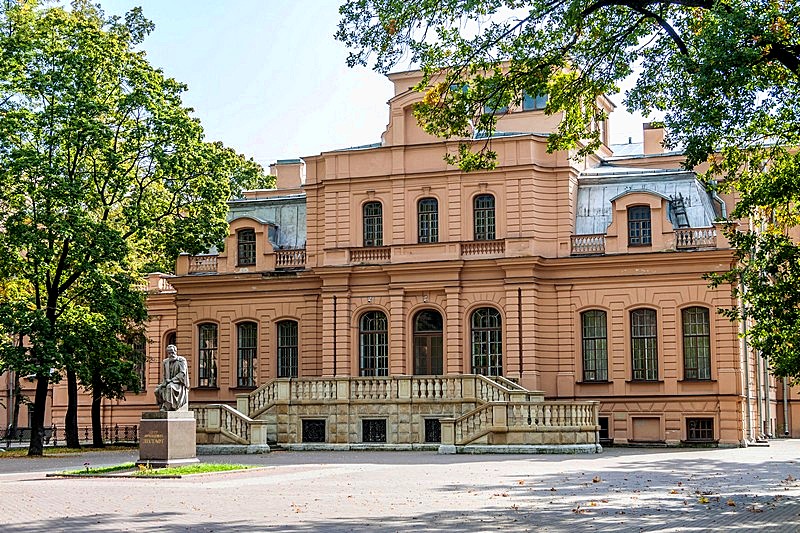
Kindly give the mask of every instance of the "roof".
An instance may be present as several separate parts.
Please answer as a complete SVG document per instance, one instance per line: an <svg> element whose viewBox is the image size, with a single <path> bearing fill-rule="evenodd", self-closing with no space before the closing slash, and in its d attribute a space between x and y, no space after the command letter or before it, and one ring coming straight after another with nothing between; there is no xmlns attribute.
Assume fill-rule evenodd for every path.
<svg viewBox="0 0 800 533"><path fill-rule="evenodd" d="M710 227L716 218L715 201L693 172L683 170L661 169L645 169L630 167L624 167L606 164L586 171L579 176L576 209L575 235L604 234L612 221L612 200L631 192L646 192L668 199L682 197L690 227ZM668 217L676 228L677 223L670 206Z"/></svg>

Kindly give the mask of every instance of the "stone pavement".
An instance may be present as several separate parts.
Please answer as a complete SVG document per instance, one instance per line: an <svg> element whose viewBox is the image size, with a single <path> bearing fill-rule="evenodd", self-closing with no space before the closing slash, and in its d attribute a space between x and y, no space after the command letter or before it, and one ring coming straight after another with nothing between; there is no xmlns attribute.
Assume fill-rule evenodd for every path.
<svg viewBox="0 0 800 533"><path fill-rule="evenodd" d="M136 459L136 452L93 453L69 457L34 459L0 458L0 531L6 533L68 531L276 531L287 532L336 531L409 531L432 532L529 531L563 532L590 531L800 531L800 441L772 441L771 446L742 449L645 449L611 448L598 455L520 455L442 456L427 452L274 452L266 455L202 457L203 461L240 462L264 466L257 470L165 480L118 478L66 479L45 477L43 472L82 467L85 461L97 466Z"/></svg>

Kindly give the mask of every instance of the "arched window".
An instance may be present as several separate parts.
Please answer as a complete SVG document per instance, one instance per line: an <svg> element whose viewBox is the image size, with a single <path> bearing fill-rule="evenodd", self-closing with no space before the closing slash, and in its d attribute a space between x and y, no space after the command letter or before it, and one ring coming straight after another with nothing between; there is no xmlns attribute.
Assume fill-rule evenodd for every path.
<svg viewBox="0 0 800 533"><path fill-rule="evenodd" d="M420 311L414 317L414 375L439 375L443 373L443 319L439 312L430 309Z"/></svg>
<svg viewBox="0 0 800 533"><path fill-rule="evenodd" d="M237 234L237 256L238 258L237 265L241 266L254 265L256 264L256 239L255 230L250 228L246 228L238 231Z"/></svg>
<svg viewBox="0 0 800 533"><path fill-rule="evenodd" d="M486 307L475 310L471 316L472 372L476 374L489 375L502 375L502 319L499 311L493 308Z"/></svg>
<svg viewBox="0 0 800 533"><path fill-rule="evenodd" d="M382 203L375 201L368 202L363 205L363 220L364 246L383 246L382 231L383 224L382 209Z"/></svg>
<svg viewBox="0 0 800 533"><path fill-rule="evenodd" d="M705 307L690 307L682 310L682 325L684 360L684 379L691 380L711 380L710 331L709 311Z"/></svg>
<svg viewBox="0 0 800 533"><path fill-rule="evenodd" d="M582 335L583 381L608 381L608 361L606 312L601 310L591 310L581 313Z"/></svg>
<svg viewBox="0 0 800 533"><path fill-rule="evenodd" d="M656 311L649 309L637 309L630 312L631 329L632 379L638 381L658 381L658 357L657 334L657 318Z"/></svg>
<svg viewBox="0 0 800 533"><path fill-rule="evenodd" d="M650 246L652 242L651 229L651 215L649 206L634 206L628 208L627 212L628 220L628 246Z"/></svg>
<svg viewBox="0 0 800 533"><path fill-rule="evenodd" d="M217 354L218 346L217 325L212 323L206 323L198 325L199 349L198 382L198 387L217 387Z"/></svg>
<svg viewBox="0 0 800 533"><path fill-rule="evenodd" d="M495 199L493 195L489 194L483 194L475 197L473 201L474 229L474 240L492 240L496 239Z"/></svg>
<svg viewBox="0 0 800 533"><path fill-rule="evenodd" d="M369 311L363 314L359 322L360 368L360 376L388 376L388 332L386 315L379 311Z"/></svg>
<svg viewBox="0 0 800 533"><path fill-rule="evenodd" d="M418 203L418 243L434 243L438 242L438 201L434 198L423 198Z"/></svg>
<svg viewBox="0 0 800 533"><path fill-rule="evenodd" d="M291 378L298 377L298 323L293 320L285 320L277 323L277 377L282 378Z"/></svg>
<svg viewBox="0 0 800 533"><path fill-rule="evenodd" d="M252 322L244 322L237 325L237 387L254 387L256 376L257 343L258 337L257 332L258 328L256 323Z"/></svg>

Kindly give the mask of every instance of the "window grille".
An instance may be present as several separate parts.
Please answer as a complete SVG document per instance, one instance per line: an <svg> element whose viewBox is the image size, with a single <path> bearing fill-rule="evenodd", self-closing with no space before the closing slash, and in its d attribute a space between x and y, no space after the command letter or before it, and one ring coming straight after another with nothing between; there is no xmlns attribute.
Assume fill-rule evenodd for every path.
<svg viewBox="0 0 800 533"><path fill-rule="evenodd" d="M278 378L289 378L298 377L298 322L291 320L282 321L277 324L278 354Z"/></svg>
<svg viewBox="0 0 800 533"><path fill-rule="evenodd" d="M198 377L198 385L201 387L217 387L217 325L208 323L198 325L199 335L199 354Z"/></svg>
<svg viewBox="0 0 800 533"><path fill-rule="evenodd" d="M590 310L581 314L582 330L583 381L608 381L608 353L606 312L599 310Z"/></svg>
<svg viewBox="0 0 800 533"><path fill-rule="evenodd" d="M708 309L703 307L690 307L682 311L684 362L684 378L688 380L711 380L710 343L710 326Z"/></svg>
<svg viewBox="0 0 800 533"><path fill-rule="evenodd" d="M388 346L387 323L386 315L379 311L370 311L361 316L360 323L359 341L360 347L360 376L388 376Z"/></svg>
<svg viewBox="0 0 800 533"><path fill-rule="evenodd" d="M494 240L496 236L495 203L494 196L486 194L477 196L473 199L474 225L474 240Z"/></svg>
<svg viewBox="0 0 800 533"><path fill-rule="evenodd" d="M438 242L438 201L434 198L426 198L419 201L418 206L418 243L434 243Z"/></svg>
<svg viewBox="0 0 800 533"><path fill-rule="evenodd" d="M651 218L650 207L646 206L636 206L628 208L628 242L629 246L650 246L652 241L651 232Z"/></svg>
<svg viewBox="0 0 800 533"><path fill-rule="evenodd" d="M368 202L363 205L364 246L383 246L382 231L383 224L382 209L382 204L379 202Z"/></svg>
<svg viewBox="0 0 800 533"><path fill-rule="evenodd" d="M657 332L656 311L649 309L638 309L630 312L631 324L632 361L633 373L632 379L638 381L654 381L658 379Z"/></svg>
<svg viewBox="0 0 800 533"><path fill-rule="evenodd" d="M714 440L714 422L713 418L686 418L687 428L687 441L696 441L705 442Z"/></svg>
<svg viewBox="0 0 800 533"><path fill-rule="evenodd" d="M472 313L471 322L472 371L476 374L489 375L502 375L502 320L500 314L495 308L478 308Z"/></svg>
<svg viewBox="0 0 800 533"><path fill-rule="evenodd" d="M256 265L256 237L254 229L243 229L237 232L238 248L238 266Z"/></svg>
<svg viewBox="0 0 800 533"><path fill-rule="evenodd" d="M257 347L257 324L250 322L237 324L237 339L238 344L237 355L237 385L240 387L255 387L255 382Z"/></svg>

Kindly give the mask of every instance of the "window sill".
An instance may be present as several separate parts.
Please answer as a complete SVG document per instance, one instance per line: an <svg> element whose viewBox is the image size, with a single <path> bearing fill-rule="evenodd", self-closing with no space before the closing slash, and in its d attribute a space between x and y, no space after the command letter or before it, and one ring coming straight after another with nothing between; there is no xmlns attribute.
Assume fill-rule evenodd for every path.
<svg viewBox="0 0 800 533"><path fill-rule="evenodd" d="M715 379L682 379L677 381L679 382L677 383L715 383L718 381Z"/></svg>
<svg viewBox="0 0 800 533"><path fill-rule="evenodd" d="M626 380L626 383L633 384L653 384L664 383L664 380Z"/></svg>
<svg viewBox="0 0 800 533"><path fill-rule="evenodd" d="M585 380L583 381L576 381L576 384L581 385L606 385L614 383L612 382L614 381L606 380Z"/></svg>
<svg viewBox="0 0 800 533"><path fill-rule="evenodd" d="M258 388L257 386L239 386L235 387L229 387L228 389L232 391L250 391L254 390Z"/></svg>
<svg viewBox="0 0 800 533"><path fill-rule="evenodd" d="M198 390L202 391L203 390L216 391L220 390L218 386L197 386L199 387L194 387L190 390Z"/></svg>
<svg viewBox="0 0 800 533"><path fill-rule="evenodd" d="M691 446L707 447L711 447L715 446L719 444L719 440L713 439L715 440L682 440L680 441L682 445Z"/></svg>

